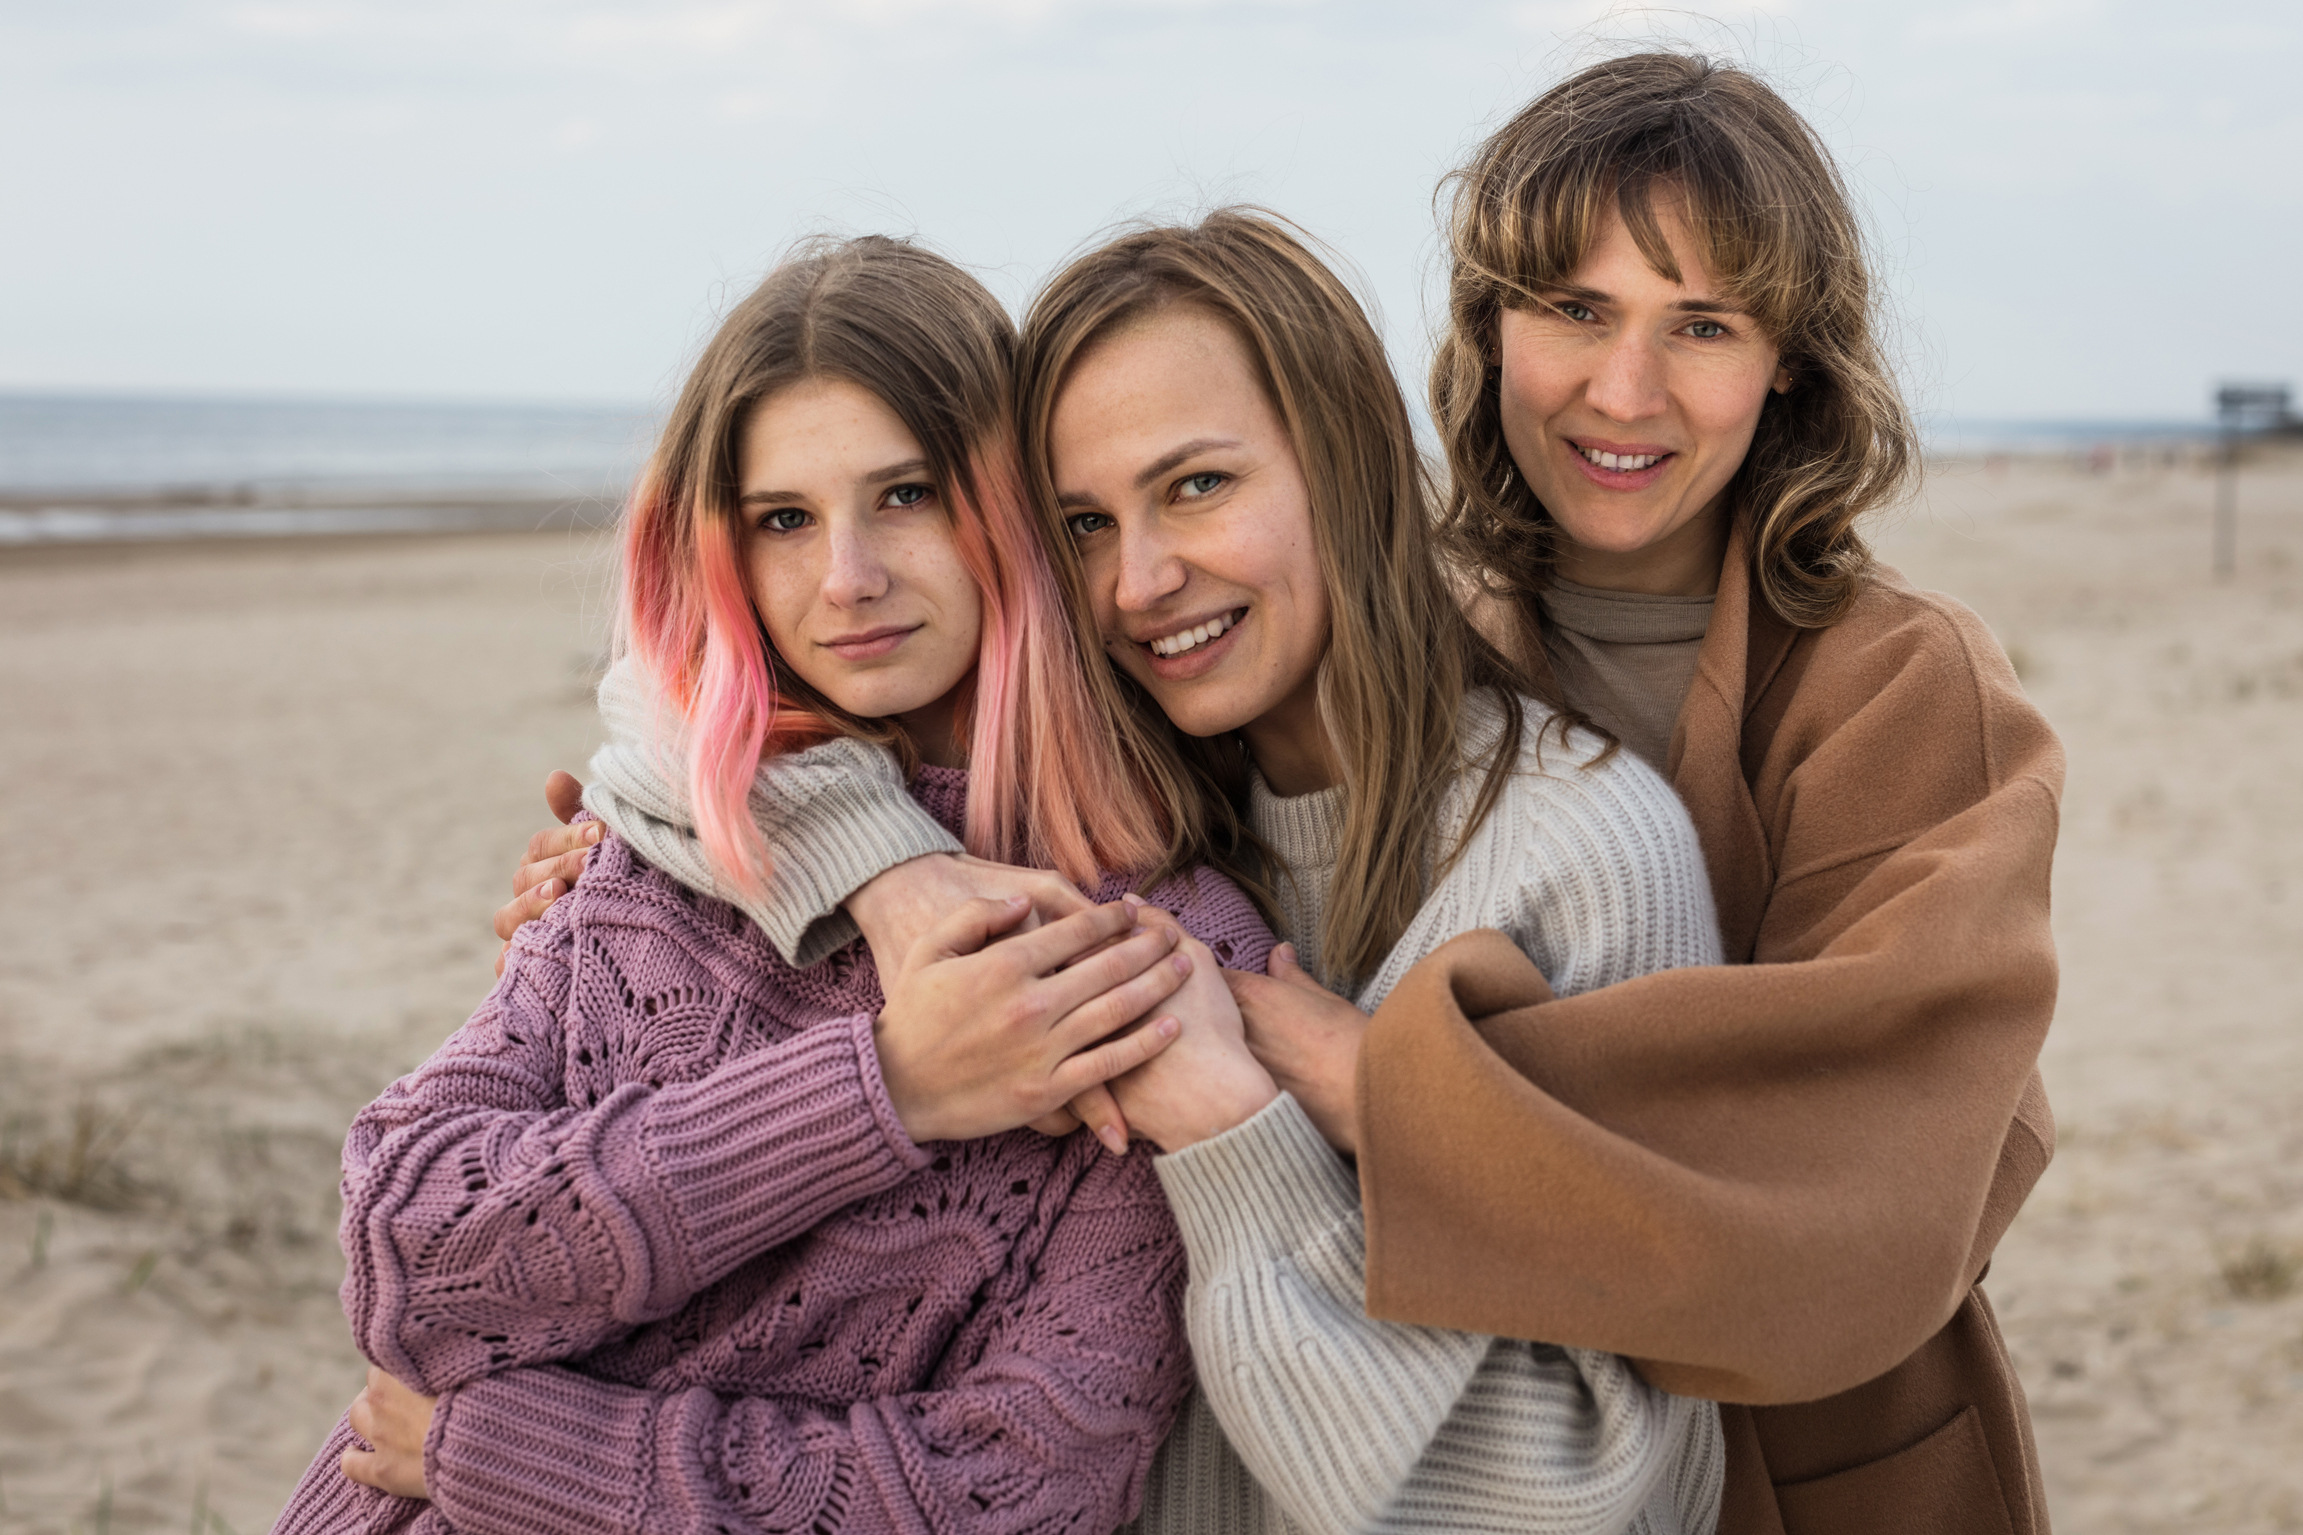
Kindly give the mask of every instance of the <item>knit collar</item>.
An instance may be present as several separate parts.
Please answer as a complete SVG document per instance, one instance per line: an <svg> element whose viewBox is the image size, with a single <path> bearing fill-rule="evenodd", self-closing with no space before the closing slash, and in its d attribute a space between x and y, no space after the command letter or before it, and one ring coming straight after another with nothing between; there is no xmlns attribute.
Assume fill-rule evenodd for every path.
<svg viewBox="0 0 2303 1535"><path fill-rule="evenodd" d="M1256 834L1288 869L1305 872L1329 870L1334 864L1344 820L1344 789L1340 784L1306 794L1282 797L1272 791L1260 773L1250 769L1249 823Z"/></svg>
<svg viewBox="0 0 2303 1535"><path fill-rule="evenodd" d="M1714 595L1656 595L1591 588L1555 577L1537 596L1546 619L1559 629L1607 644L1646 644L1696 641L1705 636L1715 604Z"/></svg>

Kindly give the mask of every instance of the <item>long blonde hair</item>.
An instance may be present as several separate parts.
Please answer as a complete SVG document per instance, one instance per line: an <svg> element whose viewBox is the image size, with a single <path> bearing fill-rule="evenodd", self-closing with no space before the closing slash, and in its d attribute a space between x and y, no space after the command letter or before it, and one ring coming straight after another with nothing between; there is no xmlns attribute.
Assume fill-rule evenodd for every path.
<svg viewBox="0 0 2303 1535"><path fill-rule="evenodd" d="M1541 96L1495 132L1451 178L1449 328L1432 362L1431 402L1451 471L1444 520L1452 551L1526 615L1555 564L1557 526L1515 470L1503 437L1499 405L1498 314L1534 304L1540 289L1568 281L1614 211L1658 275L1682 280L1655 213L1657 196L1677 198L1713 276L1774 340L1794 381L1789 394L1768 396L1746 458L1729 485L1730 511L1747 522L1753 582L1776 615L1798 628L1829 625L1853 602L1872 560L1856 520L1899 494L1917 465L1915 429L1879 344L1877 305L1860 226L1828 151L1797 112L1753 75L1694 56L1660 51L1623 57L1587 69Z"/></svg>
<svg viewBox="0 0 2303 1535"><path fill-rule="evenodd" d="M1018 366L1020 430L1028 486L1087 650L1100 648L1077 553L1057 504L1048 448L1053 413L1070 368L1097 339L1168 305L1195 305L1228 326L1242 343L1296 451L1309 489L1317 556L1329 599L1332 634L1318 673L1318 708L1340 765L1347 808L1319 946L1326 969L1357 978L1374 973L1456 851L1434 857L1444 794L1472 754L1463 707L1469 688L1494 688L1506 715L1466 831L1490 811L1518 756L1523 717L1510 664L1469 626L1441 572L1432 536L1430 490L1404 402L1373 324L1347 288L1284 221L1255 209L1225 209L1192 226L1144 227L1074 261L1041 292L1024 321ZM1114 666L1097 670L1130 759L1182 813L1177 840L1223 850L1231 867L1255 883L1260 853L1244 822L1250 760L1237 735L1197 741L1174 729L1148 695Z"/></svg>

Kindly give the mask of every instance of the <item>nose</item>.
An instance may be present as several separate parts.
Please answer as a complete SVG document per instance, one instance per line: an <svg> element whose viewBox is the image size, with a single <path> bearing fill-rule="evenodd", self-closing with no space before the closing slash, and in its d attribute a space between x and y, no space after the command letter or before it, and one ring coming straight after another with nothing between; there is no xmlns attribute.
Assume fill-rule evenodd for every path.
<svg viewBox="0 0 2303 1535"><path fill-rule="evenodd" d="M1145 612L1181 589L1188 581L1188 571L1157 516L1122 517L1117 532L1118 556L1114 601L1121 612Z"/></svg>
<svg viewBox="0 0 2303 1535"><path fill-rule="evenodd" d="M849 519L834 519L828 533L829 558L820 589L825 602L837 608L862 606L887 595L891 582L887 566L870 533Z"/></svg>
<svg viewBox="0 0 2303 1535"><path fill-rule="evenodd" d="M1665 404L1664 361L1658 342L1627 325L1607 342L1606 349L1586 387L1586 402L1597 412L1613 420L1632 422L1662 413Z"/></svg>

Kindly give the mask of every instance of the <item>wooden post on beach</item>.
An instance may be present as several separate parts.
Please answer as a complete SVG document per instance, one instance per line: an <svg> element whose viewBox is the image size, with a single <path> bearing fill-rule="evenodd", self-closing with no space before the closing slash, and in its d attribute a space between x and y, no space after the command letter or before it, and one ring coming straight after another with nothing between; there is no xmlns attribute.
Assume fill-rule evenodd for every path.
<svg viewBox="0 0 2303 1535"><path fill-rule="evenodd" d="M2216 406L2221 432L2213 522L2213 576L2219 580L2233 577L2236 566L2236 501L2240 442L2242 433L2278 429L2291 421L2289 413L2290 389L2284 384L2224 383L2216 392Z"/></svg>
<svg viewBox="0 0 2303 1535"><path fill-rule="evenodd" d="M2236 540L2236 507L2238 439L2236 430L2226 424L2221 436L2213 517L2213 574L2216 580L2230 579L2235 574Z"/></svg>

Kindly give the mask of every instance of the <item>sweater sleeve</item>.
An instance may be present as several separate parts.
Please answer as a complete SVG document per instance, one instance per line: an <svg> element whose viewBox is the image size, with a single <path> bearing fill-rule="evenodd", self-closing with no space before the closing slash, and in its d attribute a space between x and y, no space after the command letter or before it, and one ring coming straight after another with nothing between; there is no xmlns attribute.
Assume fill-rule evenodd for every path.
<svg viewBox="0 0 2303 1535"><path fill-rule="evenodd" d="M2047 896L2062 769L2060 749L1983 626L1953 603L1885 593L1838 627L1801 636L1747 705L1737 681L1700 676L1686 707L1676 781L1704 836L1733 965L1652 974L1560 998L1521 953L1495 933L1467 933L1420 962L1375 1013L1361 1061L1362 1191L1370 1222L1369 1309L1386 1317L1570 1341L1638 1357L1647 1378L1685 1392L1750 1403L1813 1401L1880 1376L1933 1336L1958 1309L2053 1145L2033 1070L2056 990Z"/></svg>
<svg viewBox="0 0 2303 1535"><path fill-rule="evenodd" d="M359 1346L380 1367L430 1394L496 1370L584 1355L639 1324L666 1315L750 1256L812 1228L833 1212L899 1181L928 1160L902 1131L879 1076L869 1014L817 1025L766 1048L733 1057L693 1082L627 1082L603 1096L573 1093L565 1076L577 913L590 900L581 890L523 932L498 986L472 1020L437 1053L358 1116L345 1143L341 1236L348 1263L342 1297ZM657 937L628 927L592 939L603 954Z"/></svg>
<svg viewBox="0 0 2303 1535"><path fill-rule="evenodd" d="M1181 1327L1182 1253L1156 1182L1141 1156L1098 1159L1060 1216L1020 1298L985 1310L960 1334L931 1388L839 1406L795 1398L689 1389L654 1393L547 1366L492 1375L441 1396L426 1449L427 1481L438 1507L463 1535L621 1535L630 1530L681 1529L961 1535L1028 1530L1113 1530L1134 1512L1150 1462L1189 1386L1189 1358Z"/></svg>
<svg viewBox="0 0 2303 1535"><path fill-rule="evenodd" d="M962 844L911 797L893 754L881 747L842 735L802 751L763 758L748 798L751 814L762 835L773 876L761 891L725 887L702 852L685 779L685 733L664 712L633 658L627 655L610 669L599 690L600 709L611 738L593 756L583 803L654 866L695 890L736 904L762 928L787 964L810 966L854 940L858 930L840 907L850 894L889 868L923 855L962 852Z"/></svg>
<svg viewBox="0 0 2303 1535"><path fill-rule="evenodd" d="M1307 1528L1339 1531L1476 1529L1605 1532L1710 1528L1716 1517L1725 1450L1715 1406L1656 1390L1615 1354L1370 1319L1365 1308L1365 1225L1355 1178L1286 1094L1251 1122L1159 1161L1191 1257L1187 1315L1204 1391L1235 1450L1292 1519ZM1516 779L1408 929L1385 972L1464 925L1504 925L1582 984L1718 958L1717 929L1693 831L1667 785L1635 760L1594 771Z"/></svg>
<svg viewBox="0 0 2303 1535"><path fill-rule="evenodd" d="M1686 1485L1687 1517L1669 1512L1655 1529L1708 1529L1716 1514L1724 1449L1712 1405L1652 1389L1617 1356L1370 1319L1363 1309L1364 1230L1354 1179L1287 1094L1238 1130L1159 1160L1160 1174L1185 1236L1192 1278L1186 1309L1202 1388L1240 1459L1295 1523L1316 1530L1619 1532Z"/></svg>

